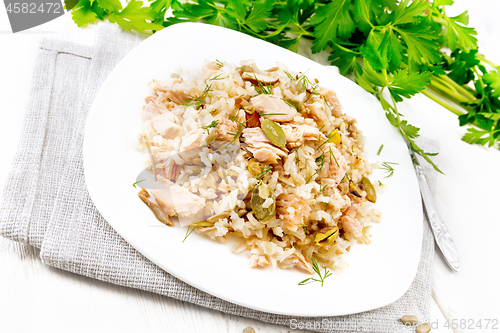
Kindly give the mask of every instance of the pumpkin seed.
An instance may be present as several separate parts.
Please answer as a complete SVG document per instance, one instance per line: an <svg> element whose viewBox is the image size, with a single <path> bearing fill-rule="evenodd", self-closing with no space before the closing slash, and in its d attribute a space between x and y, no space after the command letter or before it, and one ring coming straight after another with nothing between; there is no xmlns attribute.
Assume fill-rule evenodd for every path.
<svg viewBox="0 0 500 333"><path fill-rule="evenodd" d="M261 122L261 127L269 141L275 145L279 147L284 147L286 144L286 137L284 132L282 128L275 122L269 119L263 119Z"/></svg>
<svg viewBox="0 0 500 333"><path fill-rule="evenodd" d="M230 216L230 211L228 211L223 213L215 215L214 215L206 219L206 220L190 224L190 227L195 227L193 228L200 227L210 227L214 226L215 223L221 219L222 219L226 218Z"/></svg>
<svg viewBox="0 0 500 333"><path fill-rule="evenodd" d="M206 140L207 144L211 144L218 136L219 133L217 129L215 127L214 130L213 128L208 136L207 136Z"/></svg>
<svg viewBox="0 0 500 333"><path fill-rule="evenodd" d="M337 238L338 234L339 228L335 226L331 226L333 227L326 227L318 231L315 236L315 243L319 246L324 246L330 244Z"/></svg>
<svg viewBox="0 0 500 333"><path fill-rule="evenodd" d="M264 167L264 164L260 163L257 159L253 158L248 161L248 170L252 176L256 176L261 172L263 167Z"/></svg>
<svg viewBox="0 0 500 333"><path fill-rule="evenodd" d="M255 329L254 329L251 327L247 327L241 332L244 333L255 333Z"/></svg>
<svg viewBox="0 0 500 333"><path fill-rule="evenodd" d="M358 197L361 197L360 191L361 193L361 191L357 185L356 185L351 181L349 181L349 191L354 195Z"/></svg>
<svg viewBox="0 0 500 333"><path fill-rule="evenodd" d="M418 318L416 316L412 315L405 315L399 319L402 323L406 325L409 324L414 325L418 323Z"/></svg>
<svg viewBox="0 0 500 333"><path fill-rule="evenodd" d="M255 218L262 222L267 220L275 215L275 202L274 198L270 189L265 183L259 182L254 188L252 192L251 199L251 207L253 211ZM273 202L269 207L265 208L264 209L263 204L268 198L272 198Z"/></svg>
<svg viewBox="0 0 500 333"><path fill-rule="evenodd" d="M429 324L428 323L424 323L424 324L418 326L416 330L417 333L427 333L431 331L431 328Z"/></svg>
<svg viewBox="0 0 500 333"><path fill-rule="evenodd" d="M374 187L370 181L367 177L363 177L361 181L362 186L364 191L367 193L366 196L367 200L373 203L375 203L377 199L377 195Z"/></svg>

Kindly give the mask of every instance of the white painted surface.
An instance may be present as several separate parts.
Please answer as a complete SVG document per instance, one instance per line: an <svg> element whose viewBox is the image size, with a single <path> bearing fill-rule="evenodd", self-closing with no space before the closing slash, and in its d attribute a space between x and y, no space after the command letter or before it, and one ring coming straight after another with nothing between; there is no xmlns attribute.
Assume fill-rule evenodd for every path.
<svg viewBox="0 0 500 333"><path fill-rule="evenodd" d="M203 332L239 332L251 325L258 332L290 332L291 328L267 324L210 310L149 293L116 286L48 267L40 262L37 251L0 237L0 332L7 332ZM437 204L456 242L462 261L461 273L452 273L437 252L434 264L433 290L434 298L431 308L431 321L440 325L431 332L452 332L444 327L445 319L467 320L466 327L474 320L483 319L483 330L476 328L478 332L497 331L485 328L486 319L500 319L500 295L498 259L500 244L497 240L500 229L498 206L500 182L500 150L469 145L459 140L466 129L460 128L454 115L423 97L417 97L400 105L400 111L414 124L422 128L422 134L440 141L441 147L439 165L446 174L438 176ZM2 143L0 165L0 189L3 187L11 165L21 128L37 47L42 37L57 38L92 45L95 28L78 29L68 14L26 32L12 34L4 7L0 6L0 138ZM500 63L500 45L496 42L500 31L500 24L496 16L500 9L500 2L493 0L478 0L474 1L458 0L451 13L456 13L468 9L471 16L470 23L478 30L481 50L493 62ZM468 331L457 328L455 332Z"/></svg>

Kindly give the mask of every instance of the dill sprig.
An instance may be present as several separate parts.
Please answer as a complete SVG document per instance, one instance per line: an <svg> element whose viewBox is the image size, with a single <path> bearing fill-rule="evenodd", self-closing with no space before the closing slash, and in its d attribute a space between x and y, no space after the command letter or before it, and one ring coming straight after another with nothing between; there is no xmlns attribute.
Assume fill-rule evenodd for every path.
<svg viewBox="0 0 500 333"><path fill-rule="evenodd" d="M384 178L389 178L393 176L394 168L390 165L399 165L398 163L392 162L383 162L381 168L385 170L387 174Z"/></svg>
<svg viewBox="0 0 500 333"><path fill-rule="evenodd" d="M300 282L299 281L299 285L303 285L314 282L314 281L319 282L320 282L322 287L324 283L325 279L334 274L325 267L324 268L324 272L323 274L321 270L315 259L312 255L311 259L314 272L319 276L319 279L312 277L306 279Z"/></svg>
<svg viewBox="0 0 500 333"><path fill-rule="evenodd" d="M303 227L304 232L307 236L307 227L302 223L298 224Z"/></svg>
<svg viewBox="0 0 500 333"><path fill-rule="evenodd" d="M381 152L384 146L383 143L378 150L377 155L377 156L380 155Z"/></svg>
<svg viewBox="0 0 500 333"><path fill-rule="evenodd" d="M350 177L347 172L343 175L345 176L341 179L341 182L345 181L343 180L347 178L348 181L350 181Z"/></svg>
<svg viewBox="0 0 500 333"><path fill-rule="evenodd" d="M216 59L216 63L219 67L219 68L223 67L223 62L219 61L221 60Z"/></svg>
<svg viewBox="0 0 500 333"><path fill-rule="evenodd" d="M267 119L268 119L267 116L276 115L289 115L286 113L261 113L263 114L259 114L259 116L264 118Z"/></svg>
<svg viewBox="0 0 500 333"><path fill-rule="evenodd" d="M171 101L176 104L184 106L194 106L198 107L202 105L204 102L206 98L212 90L211 89L211 85L207 85L201 95L198 97L186 94L187 97L191 98L191 100L187 102L183 103L178 103L174 101Z"/></svg>
<svg viewBox="0 0 500 333"><path fill-rule="evenodd" d="M261 168L261 172L256 176L255 177L256 179L260 179L264 177L267 173L273 169L273 167L271 166L264 166Z"/></svg>
<svg viewBox="0 0 500 333"><path fill-rule="evenodd" d="M291 107L297 110L298 112L298 106L292 102L283 98L281 98L283 101Z"/></svg>
<svg viewBox="0 0 500 333"><path fill-rule="evenodd" d="M137 184L146 180L147 179L143 179L141 180L140 180L132 184L133 187L136 188L136 184Z"/></svg>
<svg viewBox="0 0 500 333"><path fill-rule="evenodd" d="M228 78L226 77L221 77L222 73L218 74L218 75L214 77L209 79L208 81L220 80Z"/></svg>
<svg viewBox="0 0 500 333"><path fill-rule="evenodd" d="M188 226L188 228L186 232L185 236L182 242L183 244L184 242L191 234L196 228L197 227L194 227Z"/></svg>
<svg viewBox="0 0 500 333"><path fill-rule="evenodd" d="M288 71L284 70L283 71L288 77L291 81L295 81L293 80L297 79L293 77Z"/></svg>
<svg viewBox="0 0 500 333"><path fill-rule="evenodd" d="M209 129L212 128L216 127L219 123L219 122L218 118L217 120L214 120L208 125L200 127L205 130L207 130L207 134L209 134Z"/></svg>
<svg viewBox="0 0 500 333"><path fill-rule="evenodd" d="M326 157L324 152L321 153L315 160L315 161L318 166L318 168L315 173L314 173L307 179L306 184L311 180L314 175L318 174L322 169L326 161Z"/></svg>
<svg viewBox="0 0 500 333"><path fill-rule="evenodd" d="M336 131L332 131L331 135L327 137L327 138L321 145L320 143L320 147L319 145L317 149L318 150L324 145L330 141L337 133Z"/></svg>
<svg viewBox="0 0 500 333"><path fill-rule="evenodd" d="M228 132L226 133L234 137L234 139L230 142L222 147L214 151L217 152L218 152L226 148L237 140L241 134L244 127L246 127L245 123L248 121L248 120L243 123L239 122L238 123L238 129L236 133Z"/></svg>
<svg viewBox="0 0 500 333"><path fill-rule="evenodd" d="M258 94L259 95L263 94L270 95L272 94L272 86L271 84L267 84L263 85L260 80L259 81L254 73L254 79L257 81L258 85L253 84Z"/></svg>
<svg viewBox="0 0 500 333"><path fill-rule="evenodd" d="M336 158L331 149L331 147L329 147L330 157L334 159L337 165L337 167L341 168L340 167L339 164Z"/></svg>

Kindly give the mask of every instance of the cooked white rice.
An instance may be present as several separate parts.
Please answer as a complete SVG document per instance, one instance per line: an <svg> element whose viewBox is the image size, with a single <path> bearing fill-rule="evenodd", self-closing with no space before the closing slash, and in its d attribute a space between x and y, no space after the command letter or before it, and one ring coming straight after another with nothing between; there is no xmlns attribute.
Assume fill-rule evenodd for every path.
<svg viewBox="0 0 500 333"><path fill-rule="evenodd" d="M206 61L201 70L187 71L180 69L168 79L150 82L152 94L147 97L143 113L143 128L138 138L146 157L151 153L148 164L162 189L141 189L140 196L162 222L172 226L177 221L183 227L194 227L197 232L219 242L226 242L228 235L240 239L234 253L248 252L251 267L277 266L283 268L296 267L313 274L312 263L313 256L321 266L336 270L347 267L343 257L353 243L370 243L370 223L379 221L380 215L367 200L367 191L360 183L372 170L363 152L362 137L354 119L342 113L340 104L334 92L318 86L317 80L311 81L304 74L291 72L282 63L268 70L259 70L253 61L242 61L239 65ZM282 130L285 136L275 131L275 137L261 129L269 129L269 124L263 124L268 119ZM282 147L276 142L276 136L287 141Z"/></svg>

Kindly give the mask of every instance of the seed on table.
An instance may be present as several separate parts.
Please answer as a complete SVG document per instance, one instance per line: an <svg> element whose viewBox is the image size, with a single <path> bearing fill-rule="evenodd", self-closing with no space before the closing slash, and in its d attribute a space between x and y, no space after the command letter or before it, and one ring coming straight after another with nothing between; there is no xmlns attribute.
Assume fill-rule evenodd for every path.
<svg viewBox="0 0 500 333"><path fill-rule="evenodd" d="M429 324L428 323L424 323L424 324L418 326L416 330L417 333L427 333L431 331L431 328Z"/></svg>
<svg viewBox="0 0 500 333"><path fill-rule="evenodd" d="M409 324L414 325L418 323L418 318L416 316L412 315L405 315L399 319L404 325Z"/></svg>
<svg viewBox="0 0 500 333"><path fill-rule="evenodd" d="M255 332L254 328L250 327L246 327L243 331L242 333L255 333Z"/></svg>

